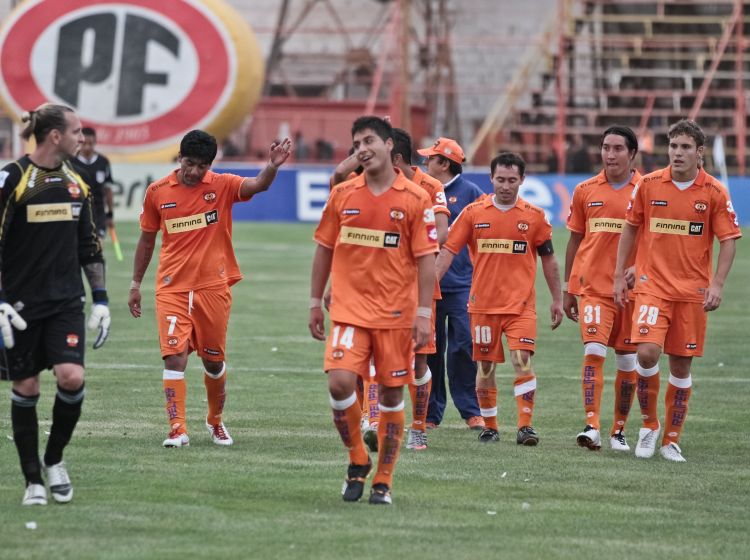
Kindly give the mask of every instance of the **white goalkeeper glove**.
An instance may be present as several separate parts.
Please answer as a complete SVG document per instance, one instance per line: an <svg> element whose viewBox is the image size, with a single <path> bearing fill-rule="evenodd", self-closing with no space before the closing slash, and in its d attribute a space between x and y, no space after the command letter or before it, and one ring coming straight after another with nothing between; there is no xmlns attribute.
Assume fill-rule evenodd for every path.
<svg viewBox="0 0 750 560"><path fill-rule="evenodd" d="M109 334L109 330L111 322L110 311L108 307L108 300L105 290L95 290L93 293L94 302L92 306L91 314L88 321L88 328L92 330L98 329L98 333L93 345L93 349L98 349L105 343Z"/></svg>
<svg viewBox="0 0 750 560"><path fill-rule="evenodd" d="M6 302L0 300L0 330L2 334L3 347L8 348L12 348L15 342L13 332L13 328L20 330L25 330L27 326L26 322L18 313L15 309Z"/></svg>

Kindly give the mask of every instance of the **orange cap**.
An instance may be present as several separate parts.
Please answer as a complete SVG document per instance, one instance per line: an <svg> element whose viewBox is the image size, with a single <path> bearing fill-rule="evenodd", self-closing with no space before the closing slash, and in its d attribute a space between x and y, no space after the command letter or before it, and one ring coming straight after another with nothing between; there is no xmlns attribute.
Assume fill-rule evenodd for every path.
<svg viewBox="0 0 750 560"><path fill-rule="evenodd" d="M420 155L428 157L434 155L440 155L455 162L460 164L464 162L465 160L464 152L458 143L454 140L447 138L439 137L431 147L423 149L417 150Z"/></svg>

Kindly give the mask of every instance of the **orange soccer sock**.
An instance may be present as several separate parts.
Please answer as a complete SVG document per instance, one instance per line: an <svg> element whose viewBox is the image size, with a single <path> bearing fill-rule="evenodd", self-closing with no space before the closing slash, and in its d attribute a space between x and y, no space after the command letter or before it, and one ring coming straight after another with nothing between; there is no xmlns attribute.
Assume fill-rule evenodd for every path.
<svg viewBox="0 0 750 560"><path fill-rule="evenodd" d="M411 398L413 414L412 429L417 430L425 430L426 420L429 402L429 398L432 384L432 377L430 369L427 368L425 375L421 378L409 384L409 390Z"/></svg>
<svg viewBox="0 0 750 560"><path fill-rule="evenodd" d="M637 375L635 371L624 371L619 368L616 375L615 386L614 421L611 432L614 433L620 430L624 430L632 404L637 381Z"/></svg>
<svg viewBox="0 0 750 560"><path fill-rule="evenodd" d="M658 364L650 368L644 368L639 364L637 364L637 394L643 422L643 427L655 430L659 427L659 423L657 415L657 402L660 385L659 372L659 368Z"/></svg>
<svg viewBox="0 0 750 560"><path fill-rule="evenodd" d="M378 427L378 460L377 471L373 480L373 485L382 483L392 487L393 475L398 458L402 441L405 422L404 401L394 407L380 406L380 421Z"/></svg>
<svg viewBox="0 0 750 560"><path fill-rule="evenodd" d="M588 343L586 346L583 364L582 377L582 392L587 425L591 426L597 430L600 430L600 420L601 398L604 381L603 369L606 353L606 347L600 344L594 343Z"/></svg>
<svg viewBox="0 0 750 560"><path fill-rule="evenodd" d="M669 382L665 398L666 409L665 420L665 428L662 445L667 445L672 442L679 443L681 433L688 410L688 402L692 392L690 375L686 378L677 378L670 374Z"/></svg>
<svg viewBox="0 0 750 560"><path fill-rule="evenodd" d="M186 424L186 382L184 378L184 372L164 369L163 374L163 385L166 401L166 409L171 431L177 431L183 433L187 433Z"/></svg>
<svg viewBox="0 0 750 560"><path fill-rule="evenodd" d="M481 388L477 387L476 392L481 415L483 417L486 428L498 431L497 410L497 394L498 392L496 387Z"/></svg>
<svg viewBox="0 0 750 560"><path fill-rule="evenodd" d="M360 424L361 414L359 403L355 392L347 398L342 400L336 400L330 395L330 402L332 407L334 423L346 448L349 450L349 460L351 464L362 465L367 464L369 457L363 441Z"/></svg>
<svg viewBox="0 0 750 560"><path fill-rule="evenodd" d="M518 411L518 428L525 426L531 426L533 413L536 387L536 377L534 373L525 375L517 376L514 382L514 393Z"/></svg>
<svg viewBox="0 0 750 560"><path fill-rule="evenodd" d="M379 404L379 387L377 383L368 381L364 381L364 398L363 407L368 419L369 425L377 425L380 419Z"/></svg>
<svg viewBox="0 0 750 560"><path fill-rule="evenodd" d="M207 423L214 426L221 424L222 420L222 415L225 403L226 395L225 387L226 385L226 365L224 364L221 371L217 374L211 374L204 371L204 383L206 390L208 405Z"/></svg>

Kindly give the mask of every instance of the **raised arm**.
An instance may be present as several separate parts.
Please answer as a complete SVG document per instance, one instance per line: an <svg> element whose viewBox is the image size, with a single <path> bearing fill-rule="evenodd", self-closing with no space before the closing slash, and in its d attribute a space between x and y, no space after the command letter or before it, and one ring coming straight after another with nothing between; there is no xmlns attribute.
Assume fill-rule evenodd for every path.
<svg viewBox="0 0 750 560"><path fill-rule="evenodd" d="M285 138L281 143L273 142L269 152L269 163L256 177L243 179L240 190L240 195L242 199L248 199L257 193L262 192L268 189L276 176L278 169L287 159L291 152L292 144L290 138Z"/></svg>

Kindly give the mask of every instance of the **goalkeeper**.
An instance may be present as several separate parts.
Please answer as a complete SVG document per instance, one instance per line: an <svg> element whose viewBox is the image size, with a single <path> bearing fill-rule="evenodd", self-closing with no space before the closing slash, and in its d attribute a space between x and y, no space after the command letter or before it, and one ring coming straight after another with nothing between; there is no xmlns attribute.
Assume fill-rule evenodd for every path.
<svg viewBox="0 0 750 560"><path fill-rule="evenodd" d="M46 103L22 118L28 124L21 135L27 140L33 135L37 144L34 151L0 170L0 208L2 212L0 231L0 328L2 335L0 375L12 382L11 415L13 434L26 484L22 505L47 505L47 494L43 474L55 501L64 503L72 500L73 490L63 459L63 451L70 440L80 415L84 393L84 309L85 293L81 275L82 268L91 288L94 303L89 327L99 329L93 348L99 348L107 338L110 320L104 278L104 263L92 216L89 186L72 170L67 160L77 152L83 139L80 120L71 108ZM39 372L52 368L58 384L49 437L43 456L39 456L37 406L40 389Z"/></svg>

